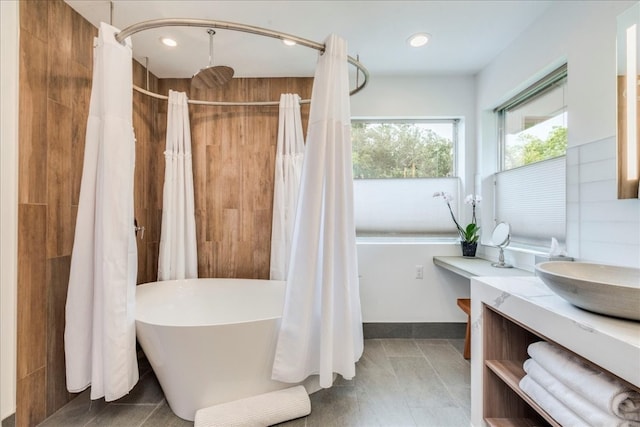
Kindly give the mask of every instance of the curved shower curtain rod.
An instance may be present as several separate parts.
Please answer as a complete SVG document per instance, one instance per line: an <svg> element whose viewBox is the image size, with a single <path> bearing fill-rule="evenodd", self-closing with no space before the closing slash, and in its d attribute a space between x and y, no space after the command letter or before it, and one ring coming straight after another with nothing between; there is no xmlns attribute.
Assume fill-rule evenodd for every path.
<svg viewBox="0 0 640 427"><path fill-rule="evenodd" d="M323 52L325 47L323 44L288 34L259 27L231 22L222 21L182 18L173 18L169 19L161 19L145 21L135 24L125 28L115 35L115 39L122 44L126 38L136 33L150 29L171 26L180 26L214 28L244 32L278 39L292 41L297 44ZM201 105L238 106L271 105L279 105L279 101L257 102L229 102L209 101L189 100L188 103ZM356 67L356 78L359 72L363 74L363 81L359 85L356 81L356 88L349 92L352 96L361 90L368 84L369 73L362 63L350 56L347 56L348 62ZM169 97L146 90L134 85L134 89L144 94L160 99L167 99ZM300 103L309 103L311 100L301 100Z"/></svg>

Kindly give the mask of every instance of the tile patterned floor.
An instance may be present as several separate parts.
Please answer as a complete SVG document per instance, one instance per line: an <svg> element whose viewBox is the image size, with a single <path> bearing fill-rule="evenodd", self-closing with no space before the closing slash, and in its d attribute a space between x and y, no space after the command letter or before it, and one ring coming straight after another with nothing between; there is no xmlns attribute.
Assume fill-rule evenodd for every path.
<svg viewBox="0 0 640 427"><path fill-rule="evenodd" d="M367 339L364 353L357 365L356 377L352 381L338 380L332 388L322 390L311 395L312 413L306 417L279 424L278 427L455 427L470 426L470 365L462 356L463 340L423 339ZM107 403L101 400L91 402L86 391L39 425L42 427L178 427L193 426L193 423L180 419L170 411L154 373L147 366L141 366L141 380L129 395L115 402Z"/></svg>

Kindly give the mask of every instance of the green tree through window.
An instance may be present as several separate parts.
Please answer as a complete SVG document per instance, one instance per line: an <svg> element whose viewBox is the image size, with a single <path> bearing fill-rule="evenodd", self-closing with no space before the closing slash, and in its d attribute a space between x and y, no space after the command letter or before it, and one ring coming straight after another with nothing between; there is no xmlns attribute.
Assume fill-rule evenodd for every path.
<svg viewBox="0 0 640 427"><path fill-rule="evenodd" d="M560 156L565 155L567 146L567 128L562 126L554 126L544 141L537 136L524 132L518 135L518 143L509 146L505 157L506 170L517 167Z"/></svg>
<svg viewBox="0 0 640 427"><path fill-rule="evenodd" d="M424 123L390 123L352 122L352 154L354 178L358 179L375 178L424 178L452 176L454 172L453 165L453 155L454 143L451 139L438 134Z"/></svg>

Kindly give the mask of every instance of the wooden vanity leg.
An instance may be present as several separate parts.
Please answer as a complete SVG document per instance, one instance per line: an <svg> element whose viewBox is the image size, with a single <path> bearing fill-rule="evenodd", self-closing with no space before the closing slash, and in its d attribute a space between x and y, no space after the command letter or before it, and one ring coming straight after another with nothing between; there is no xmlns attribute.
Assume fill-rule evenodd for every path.
<svg viewBox="0 0 640 427"><path fill-rule="evenodd" d="M471 332L470 328L472 326L470 325L471 321L470 317L471 305L471 300L467 298L457 298L457 304L467 315L467 322L465 340L463 355L464 359L470 359Z"/></svg>

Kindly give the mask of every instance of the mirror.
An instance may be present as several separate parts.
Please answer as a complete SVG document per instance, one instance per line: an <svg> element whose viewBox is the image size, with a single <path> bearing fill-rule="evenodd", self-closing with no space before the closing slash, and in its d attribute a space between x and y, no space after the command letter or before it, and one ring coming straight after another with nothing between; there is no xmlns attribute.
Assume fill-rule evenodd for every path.
<svg viewBox="0 0 640 427"><path fill-rule="evenodd" d="M638 52L640 45L640 2L636 4L617 17L617 33L616 37L617 55L617 129L618 199L638 198L640 169L640 144L638 120L639 108L638 73L640 56Z"/></svg>
<svg viewBox="0 0 640 427"><path fill-rule="evenodd" d="M512 268L512 265L505 263L504 258L504 248L508 246L510 242L510 225L504 222L500 222L502 223L497 224L492 234L492 241L493 245L499 248L499 258L497 263L492 263L492 267L503 268Z"/></svg>
<svg viewBox="0 0 640 427"><path fill-rule="evenodd" d="M507 245L510 237L509 235L510 229L509 224L502 222L497 225L494 230L492 234L492 243L496 246L500 247L502 245Z"/></svg>

